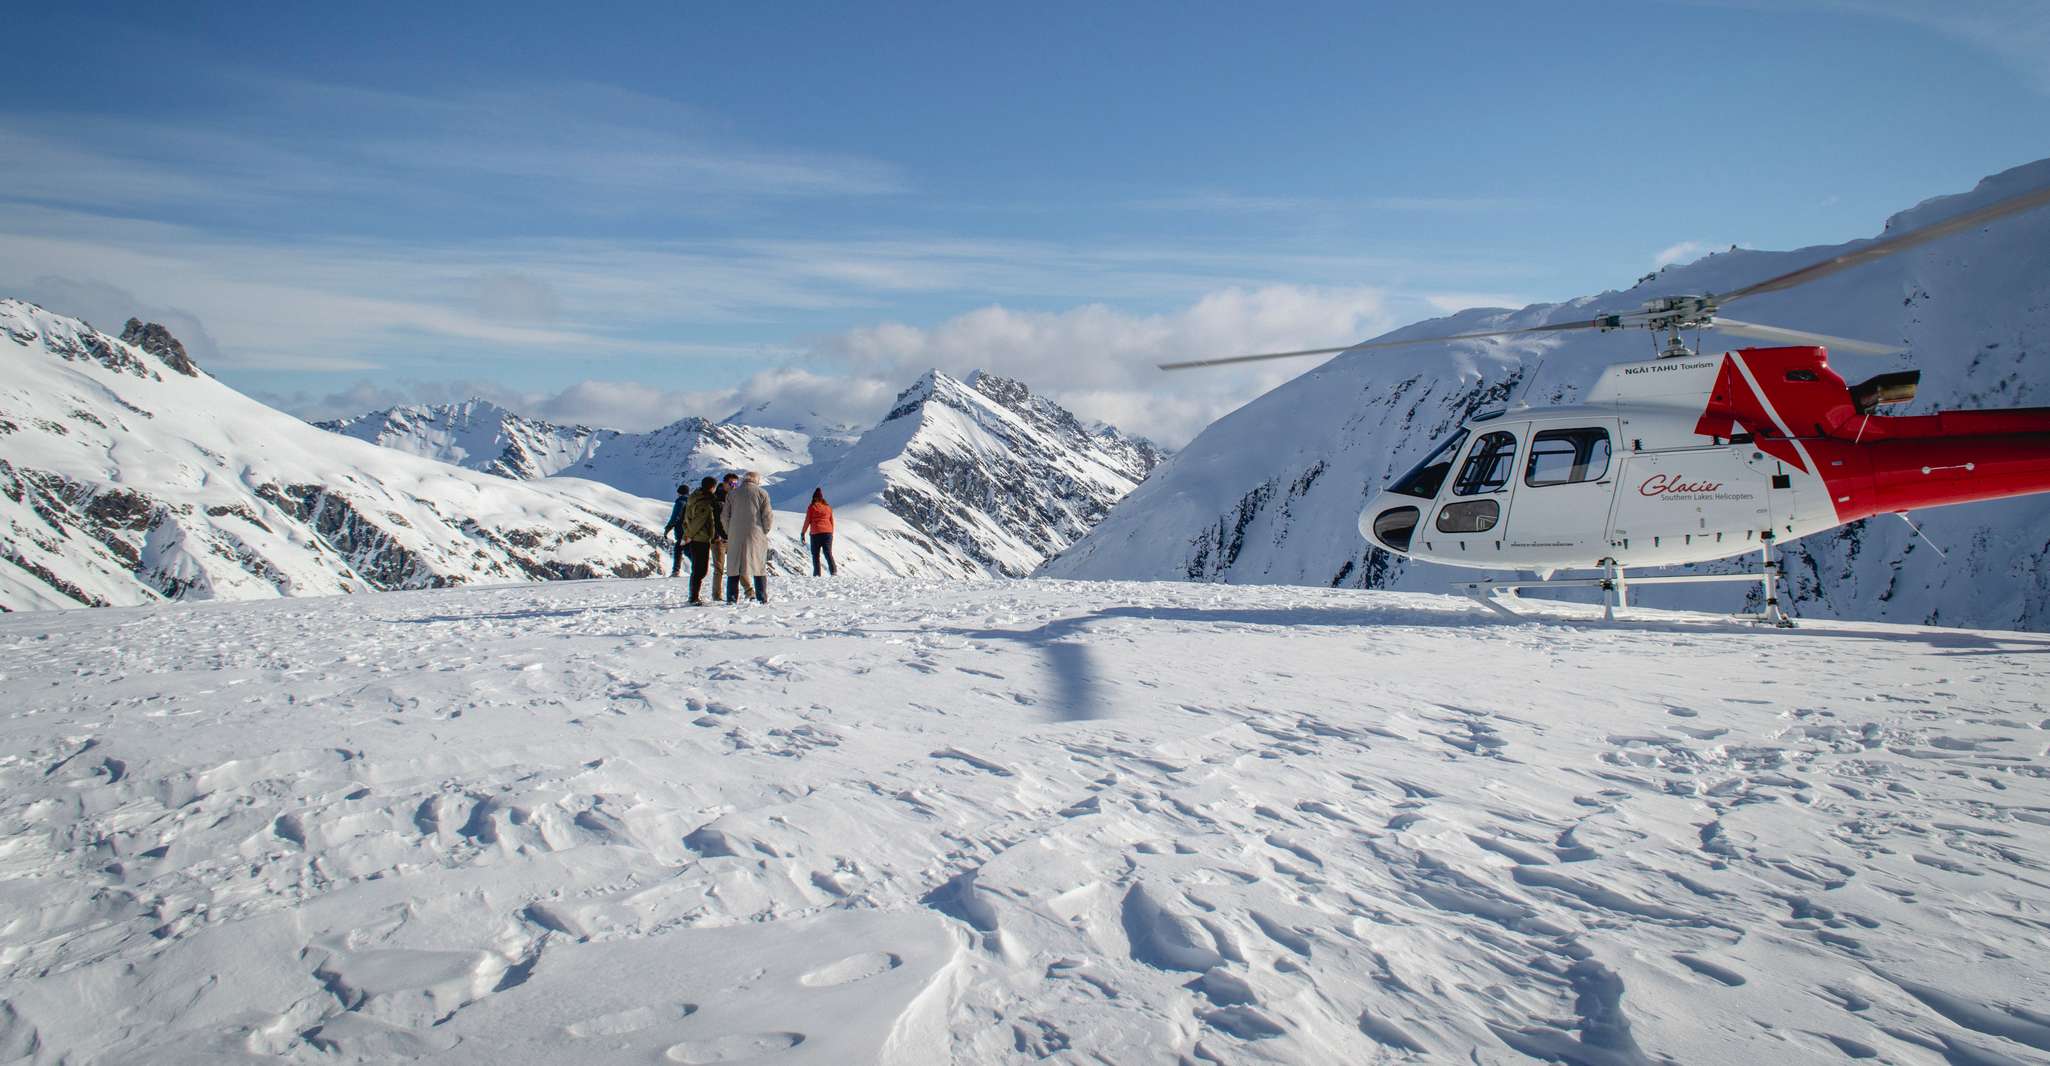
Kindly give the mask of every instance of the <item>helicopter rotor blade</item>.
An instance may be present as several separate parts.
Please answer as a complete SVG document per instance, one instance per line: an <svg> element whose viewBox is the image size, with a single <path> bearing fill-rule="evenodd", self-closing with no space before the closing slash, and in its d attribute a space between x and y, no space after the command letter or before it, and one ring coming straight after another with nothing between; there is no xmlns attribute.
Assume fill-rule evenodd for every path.
<svg viewBox="0 0 2050 1066"><path fill-rule="evenodd" d="M2005 216L2050 204L2050 185L2013 196L1964 214L1890 238L1881 239L1863 247L1800 269L1758 282L1717 297L1718 304L1727 304L1746 297L1787 289L1868 262L1925 244L1953 233L1976 227Z"/></svg>
<svg viewBox="0 0 2050 1066"><path fill-rule="evenodd" d="M1339 347L1283 352L1254 354L1157 364L1160 370L1180 370L1276 359L1392 348L1448 341L1478 339L1612 326L1616 324L1613 318L1561 323L1507 330L1479 332L1363 343Z"/></svg>
<svg viewBox="0 0 2050 1066"><path fill-rule="evenodd" d="M1741 336L1759 339L1825 347L1834 352L1848 352L1862 355L1889 356L1904 354L1906 348L1781 327L1757 324L1717 317L1707 328Z"/></svg>

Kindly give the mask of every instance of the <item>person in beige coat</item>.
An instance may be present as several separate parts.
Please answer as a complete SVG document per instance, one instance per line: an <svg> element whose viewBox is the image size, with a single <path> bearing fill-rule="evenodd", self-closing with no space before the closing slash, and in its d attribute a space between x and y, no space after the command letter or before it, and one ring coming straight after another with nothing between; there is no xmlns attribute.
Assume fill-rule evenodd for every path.
<svg viewBox="0 0 2050 1066"><path fill-rule="evenodd" d="M759 472L748 470L741 483L728 494L723 513L728 538L727 555L726 598L729 603L737 603L741 580L751 577L755 600L767 603L767 559L773 515L770 499L761 484Z"/></svg>

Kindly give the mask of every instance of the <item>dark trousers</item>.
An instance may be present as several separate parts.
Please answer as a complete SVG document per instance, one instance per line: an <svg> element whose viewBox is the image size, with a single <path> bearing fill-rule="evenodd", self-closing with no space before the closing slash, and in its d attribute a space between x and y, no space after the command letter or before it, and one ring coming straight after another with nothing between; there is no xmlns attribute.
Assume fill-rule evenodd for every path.
<svg viewBox="0 0 2050 1066"><path fill-rule="evenodd" d="M690 542L680 546L680 551L689 558L691 563L690 586L690 600L694 602L700 600L701 590L707 572L711 546L709 542Z"/></svg>
<svg viewBox="0 0 2050 1066"><path fill-rule="evenodd" d="M830 573L837 577L837 565L833 555L833 533L812 533L810 544L811 558L815 577L820 576L820 568L821 554Z"/></svg>
<svg viewBox="0 0 2050 1066"><path fill-rule="evenodd" d="M680 540L672 542L672 567L670 576L674 578L678 576L681 568L681 562L685 551L683 542Z"/></svg>
<svg viewBox="0 0 2050 1066"><path fill-rule="evenodd" d="M737 602L742 578L738 576L728 575L726 579L726 599L728 603ZM757 576L752 578L754 598L759 602L767 603L767 584L765 576Z"/></svg>

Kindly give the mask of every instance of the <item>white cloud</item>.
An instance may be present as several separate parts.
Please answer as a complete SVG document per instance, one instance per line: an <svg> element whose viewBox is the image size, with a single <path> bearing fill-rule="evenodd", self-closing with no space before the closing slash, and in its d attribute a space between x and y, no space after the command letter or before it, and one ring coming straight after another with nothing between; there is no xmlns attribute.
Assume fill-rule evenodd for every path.
<svg viewBox="0 0 2050 1066"><path fill-rule="evenodd" d="M1654 268L1662 268L1672 265L1691 262L1707 252L1709 246L1701 242L1689 240L1673 244L1659 251L1654 257Z"/></svg>
<svg viewBox="0 0 2050 1066"><path fill-rule="evenodd" d="M638 382L598 380L586 380L514 409L551 421L643 432L691 416L717 418L730 411L732 390L663 390Z"/></svg>
<svg viewBox="0 0 2050 1066"><path fill-rule="evenodd" d="M1060 312L1028 312L993 306L966 313L928 329L893 322L848 331L820 343L814 353L827 366L840 365L859 378L895 382L934 366L956 375L982 369L1021 380L1087 419L1105 421L1176 447L1211 421L1316 364L1313 358L1207 370L1163 372L1155 364L1179 359L1348 344L1382 332L1394 324L1384 292L1371 288L1325 289L1285 285L1218 290L1177 312L1138 316L1095 304Z"/></svg>
<svg viewBox="0 0 2050 1066"><path fill-rule="evenodd" d="M909 381L845 374L823 374L799 367L782 367L759 372L730 393L730 401L719 408L723 411L741 411L743 421L770 426L804 425L869 427L885 414L896 395Z"/></svg>

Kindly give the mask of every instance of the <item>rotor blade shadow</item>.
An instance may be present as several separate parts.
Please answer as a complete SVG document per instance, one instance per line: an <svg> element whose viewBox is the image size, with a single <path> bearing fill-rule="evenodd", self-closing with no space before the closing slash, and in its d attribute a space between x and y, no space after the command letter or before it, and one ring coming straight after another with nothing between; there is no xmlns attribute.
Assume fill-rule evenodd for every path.
<svg viewBox="0 0 2050 1066"><path fill-rule="evenodd" d="M1015 641L1035 646L1042 652L1053 681L1051 715L1057 721L1086 721L1111 717L1112 713L1100 690L1098 665L1081 628L1099 616L1089 615L1055 620L1032 630L942 630L947 634L981 641Z"/></svg>

